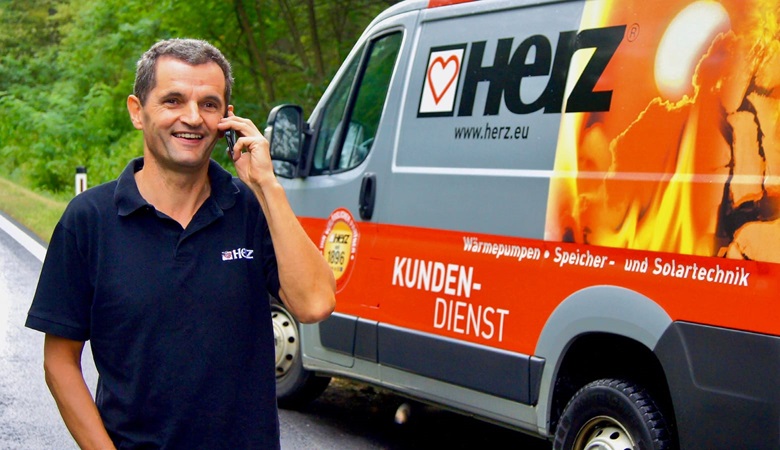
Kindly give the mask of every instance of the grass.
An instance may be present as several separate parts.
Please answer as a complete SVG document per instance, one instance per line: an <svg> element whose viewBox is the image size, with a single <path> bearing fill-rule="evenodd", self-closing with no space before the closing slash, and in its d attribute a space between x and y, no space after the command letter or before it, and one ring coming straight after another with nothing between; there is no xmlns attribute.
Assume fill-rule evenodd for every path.
<svg viewBox="0 0 780 450"><path fill-rule="evenodd" d="M67 201L40 194L16 184L0 176L0 210L30 230L42 240L48 243L55 226L67 205Z"/></svg>

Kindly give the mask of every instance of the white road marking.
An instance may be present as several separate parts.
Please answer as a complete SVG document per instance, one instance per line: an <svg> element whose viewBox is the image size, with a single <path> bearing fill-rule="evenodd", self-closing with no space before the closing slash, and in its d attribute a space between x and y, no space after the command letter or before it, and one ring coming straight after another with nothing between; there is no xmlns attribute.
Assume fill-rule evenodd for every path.
<svg viewBox="0 0 780 450"><path fill-rule="evenodd" d="M6 233L26 249L41 262L43 261L46 253L46 248L41 244L18 227L13 223L0 214L0 229Z"/></svg>

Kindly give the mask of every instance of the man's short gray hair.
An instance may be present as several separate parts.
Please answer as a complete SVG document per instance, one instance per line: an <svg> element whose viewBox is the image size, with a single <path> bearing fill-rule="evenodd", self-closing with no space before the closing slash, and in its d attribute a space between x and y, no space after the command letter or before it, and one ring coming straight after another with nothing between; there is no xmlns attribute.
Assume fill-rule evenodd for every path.
<svg viewBox="0 0 780 450"><path fill-rule="evenodd" d="M232 70L229 62L217 48L205 41L194 39L180 39L176 38L157 42L148 50L144 53L137 63L136 75L133 94L139 98L141 105L145 104L148 94L156 85L155 73L157 60L163 56L169 56L193 66L214 62L222 69L225 77L225 109L230 101L233 83Z"/></svg>

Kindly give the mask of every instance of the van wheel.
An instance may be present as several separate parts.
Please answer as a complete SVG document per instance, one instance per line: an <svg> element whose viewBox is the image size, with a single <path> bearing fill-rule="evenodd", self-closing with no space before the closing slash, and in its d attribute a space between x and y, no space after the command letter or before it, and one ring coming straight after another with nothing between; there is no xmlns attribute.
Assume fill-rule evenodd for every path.
<svg viewBox="0 0 780 450"><path fill-rule="evenodd" d="M318 397L327 387L330 381L330 377L321 377L303 368L300 344L298 323L286 309L283 304L275 299L271 299L271 313L274 336L276 373L276 394L279 407L289 409L299 408L309 403Z"/></svg>
<svg viewBox="0 0 780 450"><path fill-rule="evenodd" d="M565 408L556 430L553 446L554 450L636 450L641 449L658 450L671 448L670 432L666 421L649 393L639 385L624 380L608 379L601 379L588 384L582 388L574 395Z"/></svg>

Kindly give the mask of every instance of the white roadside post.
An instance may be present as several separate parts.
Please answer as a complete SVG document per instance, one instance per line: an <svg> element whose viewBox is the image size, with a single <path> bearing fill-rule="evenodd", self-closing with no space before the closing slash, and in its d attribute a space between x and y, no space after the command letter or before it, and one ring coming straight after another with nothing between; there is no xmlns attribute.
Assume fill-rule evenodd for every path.
<svg viewBox="0 0 780 450"><path fill-rule="evenodd" d="M76 169L75 182L75 195L79 194L87 189L87 171L86 167L82 166L78 166Z"/></svg>

